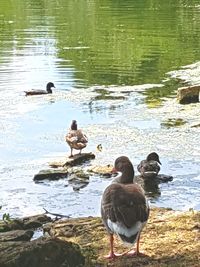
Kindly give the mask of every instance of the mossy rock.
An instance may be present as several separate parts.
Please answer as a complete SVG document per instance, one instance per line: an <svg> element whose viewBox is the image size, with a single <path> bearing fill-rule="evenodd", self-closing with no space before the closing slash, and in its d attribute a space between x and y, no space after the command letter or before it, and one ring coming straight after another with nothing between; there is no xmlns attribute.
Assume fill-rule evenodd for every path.
<svg viewBox="0 0 200 267"><path fill-rule="evenodd" d="M113 166L109 164L110 165L100 166L93 166L88 169L89 172L105 177L109 178L113 175L111 173Z"/></svg>
<svg viewBox="0 0 200 267"><path fill-rule="evenodd" d="M80 247L76 244L70 242L64 241L58 239L46 238L42 238L29 242L1 242L0 244L1 248L0 253L0 266L3 267L80 267L84 266L85 259L81 252Z"/></svg>

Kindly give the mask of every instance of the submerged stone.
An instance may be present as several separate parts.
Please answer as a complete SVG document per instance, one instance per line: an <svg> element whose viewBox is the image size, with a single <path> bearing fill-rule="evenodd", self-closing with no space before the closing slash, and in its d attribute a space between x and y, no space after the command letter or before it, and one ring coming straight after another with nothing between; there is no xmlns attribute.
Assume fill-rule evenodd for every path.
<svg viewBox="0 0 200 267"><path fill-rule="evenodd" d="M68 175L68 171L66 170L54 170L51 169L47 170L41 170L38 174L34 175L33 180L36 181L41 181L46 179L49 180L58 180L62 178L66 178Z"/></svg>
<svg viewBox="0 0 200 267"><path fill-rule="evenodd" d="M89 184L89 174L82 170L83 169L77 168L70 168L69 170L69 174L68 183L71 187L72 185L73 190L77 191L85 187Z"/></svg>

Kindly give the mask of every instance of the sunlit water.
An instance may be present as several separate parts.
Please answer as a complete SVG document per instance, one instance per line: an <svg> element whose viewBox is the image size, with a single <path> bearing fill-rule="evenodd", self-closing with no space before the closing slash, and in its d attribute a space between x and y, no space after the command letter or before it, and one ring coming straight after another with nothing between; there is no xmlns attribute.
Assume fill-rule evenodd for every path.
<svg viewBox="0 0 200 267"><path fill-rule="evenodd" d="M200 127L192 127L199 124L199 104L181 106L176 101L176 89L184 83L198 84L200 75L200 54L199 50L200 30L200 9L197 1L193 1L187 6L175 1L170 4L147 0L145 4L140 1L84 1L52 1L42 5L37 1L0 1L0 94L0 173L1 191L0 198L1 214L7 212L14 216L23 216L43 212L43 208L53 212L68 214L72 216L99 215L99 207L102 192L111 180L91 175L89 185L76 192L66 179L52 182L34 183L33 176L41 170L50 168L48 163L69 154L69 149L66 144L64 138L72 119L77 119L79 125L89 137L89 143L85 151L93 151L97 158L89 164L94 165L112 164L117 156L128 155L135 167L152 149L158 152L162 161L161 172L174 176L174 181L159 186L159 194L154 198L149 198L152 205L168 207L183 210L191 208L200 209L200 140L199 135ZM45 88L47 81L53 81L56 87L52 95L25 97L24 90L32 88ZM175 121L180 119L184 122L181 126L167 127L169 120ZM102 152L96 151L97 144L102 144Z"/></svg>

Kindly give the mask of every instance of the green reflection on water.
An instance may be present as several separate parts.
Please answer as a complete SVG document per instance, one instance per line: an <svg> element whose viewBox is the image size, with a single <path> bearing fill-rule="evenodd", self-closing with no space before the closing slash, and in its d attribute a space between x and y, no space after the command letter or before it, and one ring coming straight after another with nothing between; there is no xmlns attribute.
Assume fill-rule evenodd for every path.
<svg viewBox="0 0 200 267"><path fill-rule="evenodd" d="M186 121L180 118L177 119L173 118L169 118L169 119L161 123L161 126L164 127L168 128L173 127L178 127L183 125L186 124Z"/></svg>
<svg viewBox="0 0 200 267"><path fill-rule="evenodd" d="M39 46L41 41L45 42L46 50L38 53L52 53L49 47L54 46L54 57L63 60L58 63L57 68L68 69L70 64L76 87L84 87L97 84L102 85L132 85L150 83L161 83L167 72L198 60L200 56L200 16L199 1L182 1L178 0L168 1L149 0L139 1L85 0L76 1L72 0L34 0L2 0L0 4L0 63L11 60L14 51L21 51L28 46L31 54L33 46ZM165 88L148 90L145 94L147 95L147 103L155 102L158 106L161 98L174 92L175 87L170 84L166 84ZM106 98L109 94L104 94Z"/></svg>

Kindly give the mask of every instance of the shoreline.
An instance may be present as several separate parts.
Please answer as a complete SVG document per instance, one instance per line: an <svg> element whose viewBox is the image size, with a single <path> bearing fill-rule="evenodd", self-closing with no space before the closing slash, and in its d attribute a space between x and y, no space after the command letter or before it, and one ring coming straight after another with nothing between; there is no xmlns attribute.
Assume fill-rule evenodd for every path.
<svg viewBox="0 0 200 267"><path fill-rule="evenodd" d="M108 236L102 223L100 217L96 217L68 218L64 218L54 221L44 214L45 220L41 219L42 226L44 237L30 241L23 241L27 243L30 251L26 251L26 256L23 258L24 248L21 244L21 266L27 266L22 262L32 257L32 248L38 242L57 242L62 245L63 248L70 247L70 253L77 253L79 259L82 265L76 265L72 262L70 266L109 266L122 267L136 266L162 267L169 266L186 266L195 267L199 266L200 258L199 252L200 250L200 211L191 210L183 212L165 208L151 208L149 220L141 235L141 250L145 252L145 257L120 257L113 261L106 260L103 256L107 254L109 250L109 243ZM116 238L115 248L117 252L123 252L128 249ZM13 241L13 242L8 241L0 242L0 246L8 244L10 248L21 241ZM38 248L39 253L45 257L47 252L43 246L39 243ZM27 230L33 230L36 225L32 222ZM0 262L5 258L4 253L0 250ZM4 267L10 266L14 267L19 265L6 265L4 261ZM43 266L38 264L30 266L38 267ZM51 262L55 261L52 257ZM42 215L37 215L41 218ZM37 252L34 256L37 257ZM61 266L61 264L56 266Z"/></svg>

